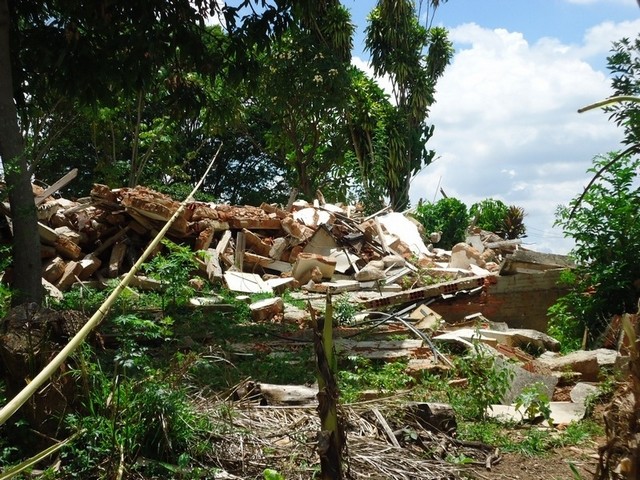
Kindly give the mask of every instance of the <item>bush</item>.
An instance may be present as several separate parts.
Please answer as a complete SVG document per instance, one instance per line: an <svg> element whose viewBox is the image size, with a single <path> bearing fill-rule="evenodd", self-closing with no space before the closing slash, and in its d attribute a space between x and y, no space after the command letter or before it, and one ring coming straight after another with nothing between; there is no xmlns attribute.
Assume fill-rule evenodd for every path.
<svg viewBox="0 0 640 480"><path fill-rule="evenodd" d="M442 232L440 241L437 246L445 249L449 249L456 244L464 241L469 223L469 217L466 205L456 198L444 198L435 203L427 203L420 200L416 208L415 217L424 227L427 233L439 231Z"/></svg>
<svg viewBox="0 0 640 480"><path fill-rule="evenodd" d="M588 327L593 339L604 331L612 314L636 313L638 298L637 281L640 277L640 264L637 260L637 254L640 249L640 223L639 219L640 191L637 178L640 160L625 156L612 163L614 154L596 157L593 167L589 171L595 174L602 170L599 177L581 198L573 199L569 206L558 207L556 223L563 227L565 234L574 238L576 244L572 252L577 264L574 288L568 296L560 300L563 315L571 315L580 325Z"/></svg>
<svg viewBox="0 0 640 480"><path fill-rule="evenodd" d="M523 209L514 205L508 206L501 201L492 198L488 198L472 205L469 211L471 217L477 220L475 225L481 229L493 232L506 239L515 239L525 236L526 228L523 221L525 214Z"/></svg>
<svg viewBox="0 0 640 480"><path fill-rule="evenodd" d="M508 206L501 201L492 198L488 198L472 205L469 210L470 217L477 220L475 224L479 228L501 235L504 225L504 220L508 212Z"/></svg>

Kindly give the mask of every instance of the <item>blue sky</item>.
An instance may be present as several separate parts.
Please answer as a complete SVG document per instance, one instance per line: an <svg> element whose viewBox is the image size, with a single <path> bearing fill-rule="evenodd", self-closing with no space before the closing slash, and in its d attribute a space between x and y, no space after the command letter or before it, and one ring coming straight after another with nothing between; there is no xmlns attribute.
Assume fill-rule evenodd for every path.
<svg viewBox="0 0 640 480"><path fill-rule="evenodd" d="M593 157L619 148L622 132L607 121L606 115L599 110L577 115L578 108L609 96L611 91L606 62L612 42L623 37L636 38L640 33L640 8L635 0L448 0L436 13L434 24L447 27L456 50L455 57L437 86L436 101L431 110L429 121L435 125L435 133L428 145L436 151L437 160L420 173L412 183L411 198L414 205L420 198L431 201L438 198L438 187L468 204L490 197L523 207L527 213L525 220L529 234L525 241L527 247L540 251L566 253L573 245L554 224L557 205L564 204L580 193L590 178L586 171ZM358 28L354 46L354 63L364 69L368 69L363 34L367 16L376 3L372 0L343 0L343 4L352 10L352 19ZM382 86L388 86L384 79L379 79Z"/></svg>

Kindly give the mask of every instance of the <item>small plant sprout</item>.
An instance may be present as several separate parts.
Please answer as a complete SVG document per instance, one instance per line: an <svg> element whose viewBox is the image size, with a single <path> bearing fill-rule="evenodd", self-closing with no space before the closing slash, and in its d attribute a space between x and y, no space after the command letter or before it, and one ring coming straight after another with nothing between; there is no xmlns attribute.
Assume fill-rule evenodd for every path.
<svg viewBox="0 0 640 480"><path fill-rule="evenodd" d="M553 422L551 417L550 402L544 384L537 382L525 387L516 399L515 404L517 410L522 409L523 419L532 422L536 419L541 416L552 426Z"/></svg>

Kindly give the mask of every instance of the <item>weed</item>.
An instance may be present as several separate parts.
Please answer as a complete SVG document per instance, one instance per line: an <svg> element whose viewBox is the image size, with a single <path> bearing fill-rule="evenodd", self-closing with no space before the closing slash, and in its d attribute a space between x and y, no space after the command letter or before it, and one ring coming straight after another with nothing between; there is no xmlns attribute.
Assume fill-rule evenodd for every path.
<svg viewBox="0 0 640 480"><path fill-rule="evenodd" d="M358 309L348 295L341 295L334 301L333 308L334 306L333 314L334 322L341 325L346 325L354 323L355 317L358 311Z"/></svg>
<svg viewBox="0 0 640 480"><path fill-rule="evenodd" d="M188 282L191 274L197 267L194 253L190 247L178 245L165 238L162 242L169 252L169 255L157 255L149 262L145 265L145 269L151 277L159 280L163 283L165 297L168 298L171 306L178 306L185 305L195 292Z"/></svg>
<svg viewBox="0 0 640 480"><path fill-rule="evenodd" d="M375 389L381 392L393 392L405 388L413 381L412 377L405 373L406 363L401 361L380 363L375 363L368 359L357 356L352 356L347 358L351 365L351 369L347 370L343 368L338 372L338 381L341 393L341 398L344 403L349 403L357 401L362 390L371 389Z"/></svg>
<svg viewBox="0 0 640 480"><path fill-rule="evenodd" d="M540 382L536 382L525 387L515 400L515 406L518 410L522 408L524 409L523 418L531 422L541 415L551 426L553 424L551 417L550 402L544 385Z"/></svg>
<svg viewBox="0 0 640 480"><path fill-rule="evenodd" d="M550 449L552 445L552 437L549 430L541 429L536 427L532 427L527 430L523 439L518 442L514 442L503 447L505 451L515 452L529 456L542 455Z"/></svg>
<svg viewBox="0 0 640 480"><path fill-rule="evenodd" d="M562 431L560 435L552 440L551 446L555 448L558 447L577 446L584 445L585 442L595 437L602 436L604 433L602 426L591 420L581 420L583 421L569 423L566 428Z"/></svg>
<svg viewBox="0 0 640 480"><path fill-rule="evenodd" d="M450 389L451 404L454 410L464 418L478 420L485 419L487 409L493 404L499 403L511 384L514 374L512 370L507 367L497 365L495 357L486 351L481 344L475 341L473 350L466 356L458 358L455 363L461 373L467 380L467 389Z"/></svg>
<svg viewBox="0 0 640 480"><path fill-rule="evenodd" d="M263 473L264 479L265 480L285 480L283 476L278 472L274 470L270 469L265 469Z"/></svg>

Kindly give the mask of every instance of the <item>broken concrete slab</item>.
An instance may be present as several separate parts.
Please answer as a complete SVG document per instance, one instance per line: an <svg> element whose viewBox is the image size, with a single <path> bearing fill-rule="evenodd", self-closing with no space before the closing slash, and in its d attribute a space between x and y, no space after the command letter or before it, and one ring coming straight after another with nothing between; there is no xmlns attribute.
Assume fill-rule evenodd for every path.
<svg viewBox="0 0 640 480"><path fill-rule="evenodd" d="M567 425L573 422L577 422L585 418L586 411L584 406L570 402L550 402L549 406L551 411L551 417L553 425ZM491 405L487 410L487 416L505 422L520 422L526 418L522 406L520 409L516 409L515 405Z"/></svg>
<svg viewBox="0 0 640 480"><path fill-rule="evenodd" d="M284 303L281 297L274 297L260 300L249 305L253 321L271 321L275 317L284 313Z"/></svg>
<svg viewBox="0 0 640 480"><path fill-rule="evenodd" d="M391 212L377 217L376 217L387 232L402 240L410 249L413 254L418 255L429 255L430 251L425 244L415 222L411 219L399 212Z"/></svg>
<svg viewBox="0 0 640 480"><path fill-rule="evenodd" d="M258 275L249 273L234 271L227 271L223 276L229 290L242 293L273 293L273 289Z"/></svg>
<svg viewBox="0 0 640 480"><path fill-rule="evenodd" d="M619 355L615 350L605 349L598 349L589 351L581 350L573 352L563 356L552 357L549 355L542 355L537 359L553 371L562 372L570 371L582 373L582 380L590 382L598 381L601 373L606 369L612 370L616 364L616 360Z"/></svg>
<svg viewBox="0 0 640 480"><path fill-rule="evenodd" d="M320 271L321 279L331 279L335 270L336 261L333 258L316 254L301 252L297 257L296 261L293 267L292 274L295 279L302 284L308 283L312 278L312 271L315 267Z"/></svg>

